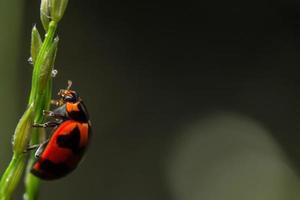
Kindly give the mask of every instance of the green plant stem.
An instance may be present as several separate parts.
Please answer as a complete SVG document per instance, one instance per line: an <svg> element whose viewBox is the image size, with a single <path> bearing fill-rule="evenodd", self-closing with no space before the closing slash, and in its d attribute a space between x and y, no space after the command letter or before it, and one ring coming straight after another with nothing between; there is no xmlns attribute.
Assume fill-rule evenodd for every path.
<svg viewBox="0 0 300 200"><path fill-rule="evenodd" d="M25 167L26 156L21 154L18 155L14 154L12 159L6 171L2 177L0 185L1 185L0 199L3 200L7 200L11 199L11 196L15 188L21 177L23 171Z"/></svg>
<svg viewBox="0 0 300 200"><path fill-rule="evenodd" d="M8 167L1 178L0 185L0 200L10 200L14 191L18 184L25 168L26 162L26 154L24 154L30 139L32 131L32 122L41 123L43 119L42 110L49 108L51 93L52 82L51 79L51 72L55 57L52 51L55 50L54 54L56 53L56 46L53 46L55 42L53 42L57 25L56 21L51 21L45 38L37 56L33 71L31 90L27 109L18 124L14 136L13 151L13 157ZM39 185L38 179L29 175L26 180L26 190L25 199L35 199ZM39 141L39 135L34 133L33 143ZM32 159L29 163L33 163ZM52 56L50 59L48 55ZM48 58L49 62L46 62Z"/></svg>
<svg viewBox="0 0 300 200"><path fill-rule="evenodd" d="M32 88L30 96L29 103L35 98L40 106L36 107L35 111L34 123L42 123L43 119L42 110L48 110L50 106L51 95L52 87L52 79L49 77L46 90L40 90L39 86L37 87L33 87L35 83L35 75L39 75L42 62L46 52L51 47L57 26L57 23L51 22L48 29L45 40L42 45L36 60L34 69L33 73L32 82ZM40 179L34 176L29 172L35 160L35 158L33 151L30 156L29 161L27 165L27 171L25 179L25 189L24 200L33 200L37 199L38 193L40 186ZM45 137L45 132L40 131L37 129L35 129L32 135L31 144L37 144L41 142L41 138ZM36 88L38 90L33 90Z"/></svg>
<svg viewBox="0 0 300 200"><path fill-rule="evenodd" d="M31 103L19 121L15 131L14 137L13 148L13 156L11 161L8 167L1 178L0 185L0 200L7 200L11 199L12 194L18 184L24 170L27 156L23 152L27 146L28 142L30 138L33 120L33 106Z"/></svg>
<svg viewBox="0 0 300 200"><path fill-rule="evenodd" d="M30 171L35 160L35 154L36 153L32 152L29 159L27 166L25 180L25 189L24 200L33 200L37 199L40 186L40 179L31 174ZM31 143L32 144L39 144L40 142L45 140L45 129L34 129L32 134ZM46 104L45 106L45 110L49 110L49 103L51 99L52 84L52 80L50 79L47 87L47 91L49 91L48 95L47 95L45 100ZM37 116L38 119L41 116Z"/></svg>

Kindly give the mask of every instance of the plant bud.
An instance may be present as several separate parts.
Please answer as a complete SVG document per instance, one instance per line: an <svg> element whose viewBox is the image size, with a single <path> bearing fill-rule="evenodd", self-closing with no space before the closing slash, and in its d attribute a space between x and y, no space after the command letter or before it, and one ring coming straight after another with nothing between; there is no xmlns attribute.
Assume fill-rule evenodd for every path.
<svg viewBox="0 0 300 200"><path fill-rule="evenodd" d="M50 10L49 8L50 4L49 0L41 0L40 11L40 18L43 25L45 31L49 30L48 29L48 28L50 21Z"/></svg>
<svg viewBox="0 0 300 200"><path fill-rule="evenodd" d="M63 16L67 6L68 2L68 0L49 0L50 2L50 12L52 20L56 22L59 22Z"/></svg>
<svg viewBox="0 0 300 200"><path fill-rule="evenodd" d="M39 33L35 25L32 30L31 39L31 60L32 64L34 64L36 60L38 54L41 46L42 45L42 41Z"/></svg>

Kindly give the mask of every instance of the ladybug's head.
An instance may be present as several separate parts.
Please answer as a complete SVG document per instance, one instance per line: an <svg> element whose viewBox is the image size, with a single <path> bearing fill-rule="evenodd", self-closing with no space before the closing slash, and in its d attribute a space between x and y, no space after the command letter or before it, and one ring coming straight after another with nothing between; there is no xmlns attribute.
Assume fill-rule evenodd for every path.
<svg viewBox="0 0 300 200"><path fill-rule="evenodd" d="M58 94L61 98L61 101L64 103L68 102L73 103L74 103L80 100L80 99L77 93L75 92L77 91L70 90L72 83L73 82L69 80L68 82L68 86L67 89L61 89Z"/></svg>

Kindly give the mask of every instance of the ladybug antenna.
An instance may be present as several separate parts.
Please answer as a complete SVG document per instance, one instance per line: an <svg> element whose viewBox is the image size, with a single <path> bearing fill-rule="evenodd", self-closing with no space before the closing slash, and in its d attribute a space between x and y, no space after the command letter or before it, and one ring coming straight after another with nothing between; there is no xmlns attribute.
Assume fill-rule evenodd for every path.
<svg viewBox="0 0 300 200"><path fill-rule="evenodd" d="M70 80L68 80L68 83L67 90L71 90L70 89L72 85L72 81Z"/></svg>

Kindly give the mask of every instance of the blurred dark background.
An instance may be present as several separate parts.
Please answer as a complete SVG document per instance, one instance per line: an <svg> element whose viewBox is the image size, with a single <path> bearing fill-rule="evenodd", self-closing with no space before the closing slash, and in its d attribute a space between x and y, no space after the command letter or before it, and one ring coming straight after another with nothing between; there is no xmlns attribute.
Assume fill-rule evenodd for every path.
<svg viewBox="0 0 300 200"><path fill-rule="evenodd" d="M59 72L54 82L55 91L65 87L68 79L73 81L73 88L78 91L88 107L93 125L93 140L85 160L75 172L63 179L51 182L43 182L40 199L47 199L164 200L254 200L295 200L300 198L300 117L299 73L300 59L300 2L294 1L221 1L205 2L187 1L183 2L167 1L86 1L70 0L67 11L59 27L60 43L56 67ZM3 163L8 163L10 156L9 142L17 120L24 110L29 90L32 69L28 63L31 27L35 24L42 30L39 19L39 1L27 0L21 4L17 3L0 4L3 10L13 10L2 17L7 25L1 32L9 32L14 45L4 45L4 36L0 39L1 59L9 63L2 66L3 86L9 97L2 93L1 104L7 104L5 112L0 118L7 121L5 127L1 129L3 137L1 144L8 147L0 155ZM10 80L10 90L5 88ZM1 164L1 172L6 165Z"/></svg>

